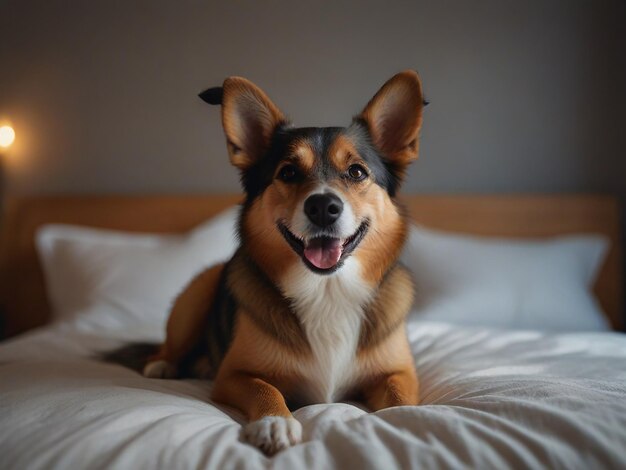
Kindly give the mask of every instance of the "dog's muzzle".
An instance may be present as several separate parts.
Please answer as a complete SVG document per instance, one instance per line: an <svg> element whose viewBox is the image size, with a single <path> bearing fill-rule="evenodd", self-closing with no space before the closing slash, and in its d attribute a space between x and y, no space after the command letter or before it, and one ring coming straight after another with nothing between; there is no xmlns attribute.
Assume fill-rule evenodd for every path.
<svg viewBox="0 0 626 470"><path fill-rule="evenodd" d="M341 239L336 237L324 236L314 237L306 240L297 236L288 229L284 222L278 222L277 227L294 252L299 255L307 267L313 271L320 274L329 274L337 270L343 263L348 256L354 251L365 236L369 228L369 222L366 218L360 225L354 234L345 239Z"/></svg>

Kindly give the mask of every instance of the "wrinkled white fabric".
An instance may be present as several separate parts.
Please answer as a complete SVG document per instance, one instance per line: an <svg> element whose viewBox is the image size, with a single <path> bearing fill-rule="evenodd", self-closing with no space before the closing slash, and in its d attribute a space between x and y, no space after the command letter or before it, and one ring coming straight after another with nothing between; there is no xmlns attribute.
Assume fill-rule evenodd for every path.
<svg viewBox="0 0 626 470"><path fill-rule="evenodd" d="M150 380L120 366L93 360L93 353L119 346L119 337L145 339L145 332L99 333L79 324L54 325L0 345L0 458L2 469L87 469L110 468L125 469L268 468L288 469L371 468L391 469L396 468L623 468L626 464L626 336L615 333L596 333L549 335L533 332L512 332L434 324L409 324L409 333L421 384L422 406L390 408L371 414L352 404L313 405L294 412L304 427L304 442L269 459L256 449L240 441L241 417L235 411L208 403L210 383L201 381ZM158 333L147 334L154 340Z"/></svg>

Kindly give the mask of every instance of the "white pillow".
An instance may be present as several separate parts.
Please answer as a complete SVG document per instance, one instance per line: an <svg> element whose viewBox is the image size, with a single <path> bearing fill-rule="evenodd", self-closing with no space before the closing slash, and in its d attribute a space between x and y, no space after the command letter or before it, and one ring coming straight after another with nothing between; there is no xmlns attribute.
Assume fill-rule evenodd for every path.
<svg viewBox="0 0 626 470"><path fill-rule="evenodd" d="M592 293L591 289L608 247L608 240L602 236L590 235L568 236L536 240L499 239L456 235L413 226L402 257L404 263L413 273L416 286L416 297L413 318L428 321L439 321L471 326L483 326L516 329L559 330L608 330L609 326Z"/></svg>
<svg viewBox="0 0 626 470"><path fill-rule="evenodd" d="M197 227L184 236L172 235L138 234L57 224L42 226L36 236L36 243L44 271L47 290L52 306L54 320L64 320L78 316L90 316L97 326L116 328L149 323L162 328L174 299L194 276L207 267L229 259L235 251L237 244L235 229L239 207L233 207Z"/></svg>

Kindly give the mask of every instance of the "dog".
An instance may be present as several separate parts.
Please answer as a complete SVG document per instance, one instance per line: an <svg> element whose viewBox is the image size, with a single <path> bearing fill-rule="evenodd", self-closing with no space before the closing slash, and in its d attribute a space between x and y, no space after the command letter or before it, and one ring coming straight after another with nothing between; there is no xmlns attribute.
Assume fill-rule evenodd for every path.
<svg viewBox="0 0 626 470"><path fill-rule="evenodd" d="M208 103L221 105L221 117L231 164L239 170L245 195L238 226L240 246L230 261L210 268L196 276L174 302L166 328L166 340L144 368L146 378L172 378L190 375L214 379L211 400L240 410L249 420L241 432L244 440L270 455L302 441L302 427L289 410L303 405L352 399L363 401L371 411L394 406L418 404L418 381L404 322L414 298L411 274L397 261L407 235L407 215L396 197L408 165L417 158L424 103L421 81L415 71L404 71L389 79L347 127L295 128L261 89L242 77L228 77L221 86L199 94Z"/></svg>

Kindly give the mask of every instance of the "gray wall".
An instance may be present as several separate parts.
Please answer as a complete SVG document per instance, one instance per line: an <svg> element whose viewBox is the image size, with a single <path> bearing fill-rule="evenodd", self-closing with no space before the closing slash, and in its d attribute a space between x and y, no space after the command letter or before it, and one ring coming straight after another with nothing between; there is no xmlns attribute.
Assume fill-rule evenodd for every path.
<svg viewBox="0 0 626 470"><path fill-rule="evenodd" d="M238 190L237 174L228 164L217 108L202 104L195 94L229 75L244 75L259 84L298 125L344 125L391 74L408 67L420 71L430 105L426 112L420 161L413 167L406 185L408 190L446 192L593 191L626 192L625 61L624 2L618 0L448 1L373 2L109 1L12 0L0 2L0 119L11 119L19 138L7 159L8 189L14 193L132 192L137 193Z"/></svg>

